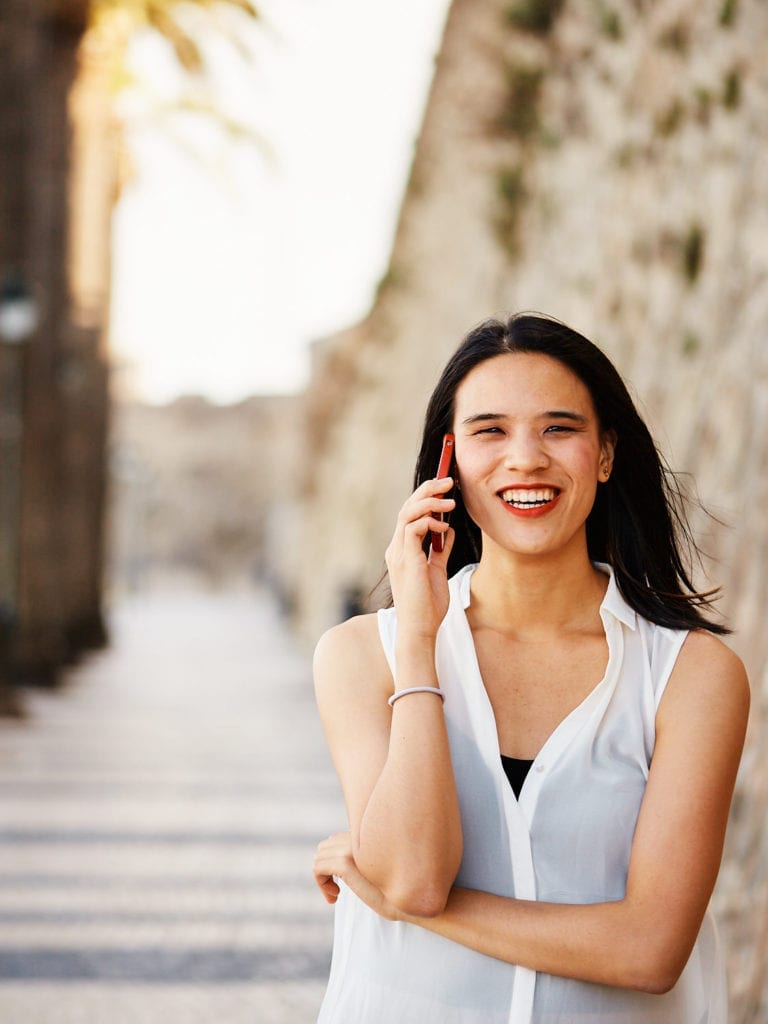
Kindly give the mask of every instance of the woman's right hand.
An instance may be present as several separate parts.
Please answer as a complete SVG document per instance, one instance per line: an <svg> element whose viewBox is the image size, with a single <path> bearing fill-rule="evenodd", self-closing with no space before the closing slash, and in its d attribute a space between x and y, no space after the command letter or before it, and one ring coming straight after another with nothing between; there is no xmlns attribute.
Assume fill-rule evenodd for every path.
<svg viewBox="0 0 768 1024"><path fill-rule="evenodd" d="M444 497L455 484L451 477L427 480L417 488L401 508L394 533L385 555L394 604L397 609L401 630L407 630L414 638L433 640L448 608L449 598L447 575L447 563L453 544L454 532L447 523L438 518L438 513L449 513L455 508L455 500ZM429 531L444 534L443 552L439 553L432 548L428 559L423 550L424 539Z"/></svg>
<svg viewBox="0 0 768 1024"><path fill-rule="evenodd" d="M340 891L336 878L340 879L371 909L384 918L392 921L400 919L402 915L398 911L386 898L379 888L365 878L357 867L353 856L350 832L342 832L330 836L318 844L313 866L315 880L325 899L330 905L336 903Z"/></svg>

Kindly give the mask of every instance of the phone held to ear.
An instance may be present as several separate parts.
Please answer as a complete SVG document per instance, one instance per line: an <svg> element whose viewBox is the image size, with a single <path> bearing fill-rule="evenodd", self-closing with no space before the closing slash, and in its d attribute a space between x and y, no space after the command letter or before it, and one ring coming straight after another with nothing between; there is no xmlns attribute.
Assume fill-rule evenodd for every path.
<svg viewBox="0 0 768 1024"><path fill-rule="evenodd" d="M454 455L455 435L448 433L444 436L440 458L436 475L436 479L441 479L451 475L451 471ZM444 545L444 535L440 533L431 532L431 544L433 549L438 553L442 553ZM443 512L436 515L442 522L445 518Z"/></svg>

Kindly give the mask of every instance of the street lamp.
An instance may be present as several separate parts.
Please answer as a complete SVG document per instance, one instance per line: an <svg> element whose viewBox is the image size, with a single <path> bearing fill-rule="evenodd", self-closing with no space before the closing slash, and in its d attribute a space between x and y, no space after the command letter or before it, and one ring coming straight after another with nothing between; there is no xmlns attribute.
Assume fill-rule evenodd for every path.
<svg viewBox="0 0 768 1024"><path fill-rule="evenodd" d="M6 676L12 660L12 647L18 619L21 524L21 494L24 372L24 348L37 330L39 318L38 303L19 272L5 274L0 282L0 702L9 699L9 693L2 692L7 682Z"/></svg>
<svg viewBox="0 0 768 1024"><path fill-rule="evenodd" d="M36 300L25 284L23 277L18 273L6 274L0 285L0 341L13 345L24 345L34 334L38 326L39 313Z"/></svg>

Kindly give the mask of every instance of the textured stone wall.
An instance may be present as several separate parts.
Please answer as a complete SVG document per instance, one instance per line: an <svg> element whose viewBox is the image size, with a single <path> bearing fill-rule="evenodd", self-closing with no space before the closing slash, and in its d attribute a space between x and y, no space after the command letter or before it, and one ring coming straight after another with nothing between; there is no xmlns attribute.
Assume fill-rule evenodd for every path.
<svg viewBox="0 0 768 1024"><path fill-rule="evenodd" d="M768 848L763 827L768 803L768 758L766 748L768 634L762 624L768 588L768 288L768 7L760 0L656 0L567 0L550 24L526 28L524 14L558 7L551 3L454 0L387 274L367 320L321 346L309 399L314 461L308 469L306 547L302 562L301 619L307 637L314 637L338 615L345 586L375 583L397 509L408 492L425 403L441 365L469 327L487 315L528 308L553 314L590 336L604 348L627 378L673 467L694 475L701 498L723 523L695 515L698 536L711 556L709 575L725 587L722 610L738 630L732 643L747 661L753 683L754 711L716 903L729 951L735 1021L768 1020Z"/></svg>

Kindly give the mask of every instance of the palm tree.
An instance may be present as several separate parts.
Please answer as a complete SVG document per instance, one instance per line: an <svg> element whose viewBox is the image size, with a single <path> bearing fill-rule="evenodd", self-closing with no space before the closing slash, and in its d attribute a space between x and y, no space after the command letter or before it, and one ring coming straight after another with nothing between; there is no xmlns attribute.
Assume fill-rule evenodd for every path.
<svg viewBox="0 0 768 1024"><path fill-rule="evenodd" d="M219 16L226 7L239 10L250 19L259 19L259 13L255 4L249 0L156 0L92 0L91 26L97 31L106 26L118 44L125 48L134 34L142 28L153 28L169 41L181 66L191 72L200 72L204 66L203 56L198 42L185 26L182 18L178 17L181 9L192 6L205 9L213 27L227 34L236 47L238 38L232 34L228 23Z"/></svg>
<svg viewBox="0 0 768 1024"><path fill-rule="evenodd" d="M118 84L128 44L140 28L159 30L170 43L182 67L199 76L204 70L204 55L181 15L182 7L199 7L221 32L228 28L222 13L228 7L253 21L259 14L250 0L7 0L0 6L0 280L20 277L39 299L40 321L23 357L0 346L0 387L16 379L23 379L23 434L0 430L0 455L8 466L21 462L19 523L0 523L16 550L0 566L11 598L0 612L0 708L9 693L8 679L20 672L41 682L54 683L60 666L84 648L104 641L101 611L102 537L105 503L105 461L108 408L107 362L103 340L108 304L108 212L114 199L114 183L106 173L98 177L96 198L91 183L79 188L107 212L93 219L90 238L75 230L77 220L78 160L83 151L80 124L72 131L68 104L81 66L97 51ZM100 273L80 295L76 295L71 251L81 237L80 250L101 253Z"/></svg>

